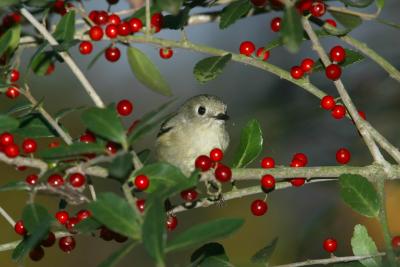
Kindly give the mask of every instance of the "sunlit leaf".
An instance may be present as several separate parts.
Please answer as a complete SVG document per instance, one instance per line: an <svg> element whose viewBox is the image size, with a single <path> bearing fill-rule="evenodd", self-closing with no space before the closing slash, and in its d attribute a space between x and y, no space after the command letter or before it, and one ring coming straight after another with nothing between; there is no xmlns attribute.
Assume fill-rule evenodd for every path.
<svg viewBox="0 0 400 267"><path fill-rule="evenodd" d="M369 235L367 229L362 225L359 224L355 226L353 236L351 240L351 244L354 255L356 256L377 255L378 253L377 247L375 243ZM366 267L382 267L382 262L380 257L375 257L359 261Z"/></svg>
<svg viewBox="0 0 400 267"><path fill-rule="evenodd" d="M54 32L53 35L58 42L70 42L74 39L75 29L75 11L70 11L64 15L58 23Z"/></svg>
<svg viewBox="0 0 400 267"><path fill-rule="evenodd" d="M221 74L223 70L227 63L231 60L232 56L232 54L227 54L223 56L216 56L210 57L203 59L196 64L194 68L194 74L196 78L200 83L204 83L214 79L220 74Z"/></svg>
<svg viewBox="0 0 400 267"><path fill-rule="evenodd" d="M249 12L252 7L252 6L248 0L240 0L232 2L223 9L221 14L219 28L224 29L236 22L239 19Z"/></svg>

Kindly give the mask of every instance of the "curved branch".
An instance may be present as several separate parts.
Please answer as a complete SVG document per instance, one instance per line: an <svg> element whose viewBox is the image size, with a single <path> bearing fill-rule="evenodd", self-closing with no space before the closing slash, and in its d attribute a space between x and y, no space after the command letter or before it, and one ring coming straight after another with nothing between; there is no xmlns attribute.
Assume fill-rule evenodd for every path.
<svg viewBox="0 0 400 267"><path fill-rule="evenodd" d="M0 161L1 161L9 165L21 166L25 166L35 168L40 170L40 172L39 176L43 175L48 169L48 165L45 162L38 159L21 157L11 158L7 157L4 153L0 153Z"/></svg>

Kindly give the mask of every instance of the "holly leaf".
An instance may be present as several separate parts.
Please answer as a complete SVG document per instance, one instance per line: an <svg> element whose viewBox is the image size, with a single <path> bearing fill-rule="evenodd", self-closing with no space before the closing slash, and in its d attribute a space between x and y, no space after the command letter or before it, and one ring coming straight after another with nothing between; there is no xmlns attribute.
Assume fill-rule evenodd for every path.
<svg viewBox="0 0 400 267"><path fill-rule="evenodd" d="M379 213L379 197L372 183L368 181L364 176L348 174L344 174L339 177L340 193L343 200L348 205L354 210L364 216L369 217L377 217Z"/></svg>
<svg viewBox="0 0 400 267"><path fill-rule="evenodd" d="M70 145L61 146L53 148L46 149L38 152L38 156L42 158L49 159L62 158L66 158L80 155L89 154L100 154L105 153L105 149L104 145L95 143L85 143L77 142L79 143L74 143Z"/></svg>
<svg viewBox="0 0 400 267"><path fill-rule="evenodd" d="M75 11L69 11L68 13L64 15L58 23L54 32L53 35L57 41L61 43L66 42L72 42L74 38L75 30Z"/></svg>
<svg viewBox="0 0 400 267"><path fill-rule="evenodd" d="M8 131L12 131L18 128L19 124L19 121L16 119L12 117L5 115L0 114L0 133L6 132Z"/></svg>
<svg viewBox="0 0 400 267"><path fill-rule="evenodd" d="M157 0L156 2L157 4L161 9L174 15L178 14L183 3L183 0Z"/></svg>
<svg viewBox="0 0 400 267"><path fill-rule="evenodd" d="M231 264L223 246L218 243L209 243L204 245L195 251L191 256L191 263L190 267L233 267L233 265Z"/></svg>
<svg viewBox="0 0 400 267"><path fill-rule="evenodd" d="M239 19L248 13L252 7L252 6L248 0L239 0L231 3L225 7L222 11L220 18L220 23L219 25L220 29L224 29L236 22Z"/></svg>
<svg viewBox="0 0 400 267"><path fill-rule="evenodd" d="M111 254L106 260L101 263L100 264L98 267L112 267L117 266L117 265L126 255L130 253L137 244L137 242L133 241L128 241L127 244L124 245Z"/></svg>
<svg viewBox="0 0 400 267"><path fill-rule="evenodd" d="M353 29L357 27L362 23L362 19L359 17L354 15L346 14L339 12L329 10L331 11L329 11L333 17L345 27L348 29Z"/></svg>
<svg viewBox="0 0 400 267"><path fill-rule="evenodd" d="M343 68L345 68L353 64L361 62L364 60L365 60L365 56L362 54L356 51L349 49L345 49L346 53L346 55L345 60L338 64ZM313 72L317 72L320 71L325 70L325 69L321 60L318 60L314 65L312 69Z"/></svg>
<svg viewBox="0 0 400 267"><path fill-rule="evenodd" d="M278 238L275 238L266 246L254 254L251 259L251 262L256 263L264 264L268 263L269 260L275 250L276 246L278 242Z"/></svg>
<svg viewBox="0 0 400 267"><path fill-rule="evenodd" d="M13 133L22 137L39 138L45 138L56 137L59 135L58 134L46 120L39 114L33 114L33 113L24 117L20 122L20 127L12 131Z"/></svg>
<svg viewBox="0 0 400 267"><path fill-rule="evenodd" d="M205 83L216 78L217 76L221 74L223 70L227 63L231 60L232 56L232 54L227 54L223 56L215 56L206 58L201 60L195 65L194 70L194 74L197 80L201 83Z"/></svg>
<svg viewBox="0 0 400 267"><path fill-rule="evenodd" d="M110 176L118 180L119 181L124 182L132 171L133 169L132 159L133 157L131 153L123 153L125 154L118 155L116 156L108 167L109 173Z"/></svg>
<svg viewBox="0 0 400 267"><path fill-rule="evenodd" d="M302 42L303 38L303 29L301 20L301 16L295 7L286 7L285 11L283 16L281 33L282 39L289 51L293 53L298 51Z"/></svg>
<svg viewBox="0 0 400 267"><path fill-rule="evenodd" d="M20 39L21 31L21 27L19 24L12 27L5 32L0 38L0 55L9 54L10 54L18 47Z"/></svg>
<svg viewBox="0 0 400 267"><path fill-rule="evenodd" d="M161 74L159 70L156 65L152 62L148 56L140 50L134 47L129 47L127 51L127 55L130 66L132 71L138 80L147 87L152 90L160 94L167 96L171 96L172 92L169 86Z"/></svg>
<svg viewBox="0 0 400 267"><path fill-rule="evenodd" d="M375 243L369 235L367 229L362 225L359 224L355 226L353 236L351 240L351 244L354 255L356 256L377 255L378 253L377 247ZM375 257L367 259L359 261L366 267L378 267L382 266L382 262L380 257Z"/></svg>
<svg viewBox="0 0 400 267"><path fill-rule="evenodd" d="M241 134L239 146L234 156L233 162L231 166L234 168L240 168L246 166L255 160L262 151L263 141L261 126L257 120L253 119L254 120L249 121L243 129Z"/></svg>

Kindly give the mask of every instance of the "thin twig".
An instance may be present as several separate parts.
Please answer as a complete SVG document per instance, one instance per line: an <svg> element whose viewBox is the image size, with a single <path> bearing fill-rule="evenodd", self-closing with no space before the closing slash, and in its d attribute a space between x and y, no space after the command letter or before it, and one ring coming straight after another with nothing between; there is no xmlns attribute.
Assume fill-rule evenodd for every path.
<svg viewBox="0 0 400 267"><path fill-rule="evenodd" d="M359 17L364 20L371 20L375 19L380 15L381 9L379 9L374 13L373 14L363 13L351 10L347 8L331 6L329 6L328 5L327 10L351 15Z"/></svg>
<svg viewBox="0 0 400 267"><path fill-rule="evenodd" d="M0 213L10 225L14 228L16 222L15 221L4 209L4 208L0 206Z"/></svg>
<svg viewBox="0 0 400 267"><path fill-rule="evenodd" d="M150 10L150 0L146 0L145 6L146 16L146 25L145 32L146 36L149 36L150 35L151 25L151 20L150 15L151 17Z"/></svg>

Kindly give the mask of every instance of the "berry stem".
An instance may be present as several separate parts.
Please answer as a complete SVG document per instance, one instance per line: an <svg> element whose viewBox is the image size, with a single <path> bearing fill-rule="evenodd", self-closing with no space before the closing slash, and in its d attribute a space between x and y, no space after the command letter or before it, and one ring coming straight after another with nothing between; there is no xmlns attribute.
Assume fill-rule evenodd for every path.
<svg viewBox="0 0 400 267"><path fill-rule="evenodd" d="M146 0L145 4L146 18L146 24L145 33L147 37L150 36L151 26L151 21L150 23L151 18L150 9L150 0Z"/></svg>

